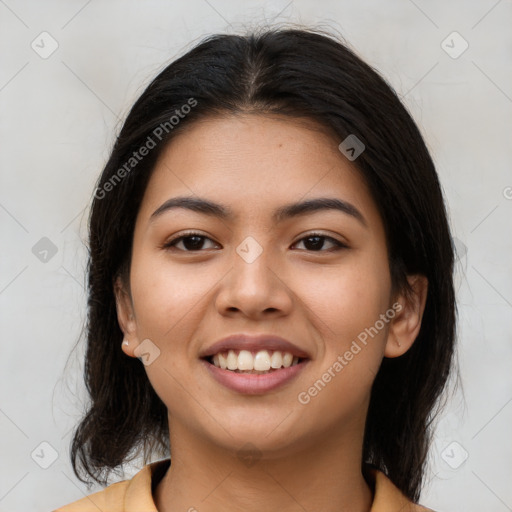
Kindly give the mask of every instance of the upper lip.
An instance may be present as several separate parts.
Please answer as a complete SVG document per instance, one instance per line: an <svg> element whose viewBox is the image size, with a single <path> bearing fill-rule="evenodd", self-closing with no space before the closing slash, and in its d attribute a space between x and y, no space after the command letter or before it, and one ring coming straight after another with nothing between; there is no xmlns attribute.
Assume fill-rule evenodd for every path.
<svg viewBox="0 0 512 512"><path fill-rule="evenodd" d="M203 358L212 356L221 352L226 352L231 349L236 350L247 350L251 351L268 350L275 350L289 353L300 358L310 358L309 354L304 350L298 347L289 341L276 335L260 335L238 334L234 334L219 340L203 350L199 357Z"/></svg>

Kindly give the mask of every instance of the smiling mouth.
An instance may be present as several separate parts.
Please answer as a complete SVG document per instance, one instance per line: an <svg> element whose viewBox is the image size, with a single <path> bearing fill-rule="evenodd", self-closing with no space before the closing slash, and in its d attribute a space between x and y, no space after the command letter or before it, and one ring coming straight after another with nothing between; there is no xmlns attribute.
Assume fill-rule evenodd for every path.
<svg viewBox="0 0 512 512"><path fill-rule="evenodd" d="M261 350L257 351L241 350L232 350L221 352L212 356L204 357L203 359L214 366L223 370L227 370L234 373L251 374L265 374L272 373L284 368L294 367L307 359L295 356L289 352L276 350Z"/></svg>

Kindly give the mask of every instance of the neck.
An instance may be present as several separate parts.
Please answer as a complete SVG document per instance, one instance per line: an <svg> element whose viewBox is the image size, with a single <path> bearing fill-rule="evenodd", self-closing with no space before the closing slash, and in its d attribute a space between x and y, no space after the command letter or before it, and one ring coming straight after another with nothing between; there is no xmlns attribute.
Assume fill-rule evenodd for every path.
<svg viewBox="0 0 512 512"><path fill-rule="evenodd" d="M199 438L178 424L170 425L172 462L166 474L156 489L154 497L155 504L159 512L171 512L177 510L212 512L220 510L227 512L243 510L247 512L259 512L263 510L278 510L284 512L302 512L306 510L321 510L325 512L369 512L372 501L372 493L361 472L362 436L355 440L353 436L332 436L336 441L314 439L277 456L256 451L253 456L230 451Z"/></svg>

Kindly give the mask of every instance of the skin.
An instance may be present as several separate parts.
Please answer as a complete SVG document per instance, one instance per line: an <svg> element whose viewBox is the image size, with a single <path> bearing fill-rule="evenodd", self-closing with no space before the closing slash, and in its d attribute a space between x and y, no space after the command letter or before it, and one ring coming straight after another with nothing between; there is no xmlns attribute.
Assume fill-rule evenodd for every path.
<svg viewBox="0 0 512 512"><path fill-rule="evenodd" d="M202 512L275 510L369 511L373 495L361 472L363 432L372 383L383 357L397 357L408 351L419 332L428 286L424 276L408 277L414 293L408 300L400 294L393 297L384 228L376 206L359 172L337 149L340 141L311 122L249 114L209 119L195 123L172 140L159 159L144 196L136 221L129 284L119 279L115 287L119 323L129 344L122 347L127 356L136 357L136 346L148 338L161 352L145 369L150 382L168 410L172 464L153 496L160 512L195 509ZM312 358L297 379L270 393L248 396L231 390L214 381L199 359L199 353L221 338L234 333L279 334L310 353ZM298 401L298 394L309 389L361 333L397 302L402 308L306 406ZM319 197L339 198L352 204L362 213L366 223L337 210L322 210L273 224L271 212L286 204ZM169 210L150 222L150 215L169 198L184 195L204 198L231 207L236 217L223 220L184 209ZM206 237L194 252L181 241L171 250L161 246L186 230L194 230ZM264 250L256 260L248 264L235 250L247 236L253 237ZM252 466L237 456L246 443L253 444L258 454ZM338 250L328 238L314 246L306 236L317 231L348 246Z"/></svg>

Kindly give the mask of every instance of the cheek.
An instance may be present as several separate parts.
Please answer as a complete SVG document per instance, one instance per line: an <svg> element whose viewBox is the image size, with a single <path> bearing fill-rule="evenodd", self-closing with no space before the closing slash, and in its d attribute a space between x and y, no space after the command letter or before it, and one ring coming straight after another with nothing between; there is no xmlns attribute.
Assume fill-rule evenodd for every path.
<svg viewBox="0 0 512 512"><path fill-rule="evenodd" d="M177 344L183 337L175 335L191 323L191 319L198 311L202 311L207 293L215 281L211 273L203 273L196 266L194 270L188 270L171 265L164 257L145 257L142 252L139 256L134 254L132 266L131 287L137 319L137 326L141 335L148 337L150 333L158 339L175 339Z"/></svg>
<svg viewBox="0 0 512 512"><path fill-rule="evenodd" d="M313 312L312 319L322 338L317 369L314 376L301 383L301 393L298 398L305 408L303 412L305 421L311 421L310 429L315 429L316 418L321 417L326 424L336 424L341 417L346 421L364 421L365 406L369 398L373 382L382 361L389 323L382 322L381 315L386 313L389 306L390 280L387 266L368 261L368 264L354 265L325 276L320 280L309 295L310 301L308 305Z"/></svg>
<svg viewBox="0 0 512 512"><path fill-rule="evenodd" d="M315 313L310 317L321 337L321 348L318 353L320 361L317 378L328 384L324 387L320 381L314 390L309 387L315 383L304 383L304 390L311 398L315 393L317 388L321 389L321 397L312 399L315 403L311 409L320 412L322 404L329 409L333 403L346 412L356 410L369 396L373 381L383 357L388 328L388 323L382 321L380 316L388 310L391 285L388 265L386 258L378 258L378 252L355 255L335 269L331 269L315 279L303 281L303 295L309 297L308 307ZM308 394L310 388L313 395Z"/></svg>
<svg viewBox="0 0 512 512"><path fill-rule="evenodd" d="M171 411L181 411L180 404L186 403L191 398L180 384L190 378L185 368L189 366L187 360L195 357L190 342L193 338L199 321L203 317L207 292L213 285L214 279L211 275L207 276L199 272L178 270L163 257L153 254L149 255L142 252L133 255L130 283L137 323L137 336L139 340L149 339L157 345L160 351L157 359L151 364L145 367L148 378L155 392Z"/></svg>
<svg viewBox="0 0 512 512"><path fill-rule="evenodd" d="M311 274L305 272L301 274L301 279L298 285L302 288L301 296L305 298L307 304L322 321L319 325L323 325L322 332L326 332L326 338L331 342L326 345L335 345L335 348L341 348L365 329L373 325L386 310L389 306L389 301L391 286L388 266L375 258L362 255L355 255L343 264L334 268L323 270L321 276L317 273Z"/></svg>

